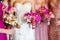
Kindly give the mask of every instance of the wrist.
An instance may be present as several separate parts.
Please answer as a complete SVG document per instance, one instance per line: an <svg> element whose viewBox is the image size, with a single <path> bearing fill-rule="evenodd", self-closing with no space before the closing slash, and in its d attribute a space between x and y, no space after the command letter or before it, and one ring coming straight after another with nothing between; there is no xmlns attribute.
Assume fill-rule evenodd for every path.
<svg viewBox="0 0 60 40"><path fill-rule="evenodd" d="M2 29L0 27L0 33L2 33Z"/></svg>

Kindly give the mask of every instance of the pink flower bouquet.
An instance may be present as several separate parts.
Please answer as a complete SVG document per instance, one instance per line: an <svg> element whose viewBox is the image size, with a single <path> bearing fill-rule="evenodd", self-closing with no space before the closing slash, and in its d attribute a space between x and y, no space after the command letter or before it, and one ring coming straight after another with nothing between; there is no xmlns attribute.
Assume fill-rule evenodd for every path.
<svg viewBox="0 0 60 40"><path fill-rule="evenodd" d="M40 11L37 13L40 13L42 20L43 21L48 21L48 19L54 18L54 16L50 10L46 8L44 7L46 6L43 6L37 10Z"/></svg>
<svg viewBox="0 0 60 40"><path fill-rule="evenodd" d="M29 12L31 13L27 13L24 15L24 19L28 22L32 24L32 28L35 28L36 23L40 23L41 19L41 15L40 17L39 13L33 12Z"/></svg>
<svg viewBox="0 0 60 40"><path fill-rule="evenodd" d="M14 15L10 14L5 14L3 18L4 18L5 23L10 25L15 26L17 24L16 17Z"/></svg>
<svg viewBox="0 0 60 40"><path fill-rule="evenodd" d="M11 6L7 6L9 7L5 10L8 10L6 12L9 14L4 14L3 18L4 18L5 23L10 25L15 26L17 23L15 14L14 16L13 13L15 10L15 8Z"/></svg>

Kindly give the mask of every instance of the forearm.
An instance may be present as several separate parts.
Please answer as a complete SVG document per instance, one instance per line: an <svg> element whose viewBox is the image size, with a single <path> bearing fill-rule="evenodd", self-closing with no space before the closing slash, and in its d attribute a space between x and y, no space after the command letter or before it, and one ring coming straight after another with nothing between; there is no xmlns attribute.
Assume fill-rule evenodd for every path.
<svg viewBox="0 0 60 40"><path fill-rule="evenodd" d="M14 30L12 29L0 29L1 32L0 33L4 33L12 35L13 33L14 35Z"/></svg>
<svg viewBox="0 0 60 40"><path fill-rule="evenodd" d="M30 0L30 1L32 5L32 11L35 11L35 0Z"/></svg>

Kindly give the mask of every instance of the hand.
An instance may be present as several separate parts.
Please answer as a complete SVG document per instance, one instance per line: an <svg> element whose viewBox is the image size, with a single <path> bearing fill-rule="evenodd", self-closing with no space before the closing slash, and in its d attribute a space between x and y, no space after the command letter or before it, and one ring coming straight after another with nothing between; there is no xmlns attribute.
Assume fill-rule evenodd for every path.
<svg viewBox="0 0 60 40"><path fill-rule="evenodd" d="M20 25L18 24L15 26L18 28L20 28Z"/></svg>
<svg viewBox="0 0 60 40"><path fill-rule="evenodd" d="M54 14L51 13L53 12L50 12L51 16L51 18L55 18Z"/></svg>
<svg viewBox="0 0 60 40"><path fill-rule="evenodd" d="M4 33L12 35L14 34L15 30L11 29L1 29L0 27L0 33Z"/></svg>
<svg viewBox="0 0 60 40"><path fill-rule="evenodd" d="M2 29L0 27L0 33L2 33Z"/></svg>

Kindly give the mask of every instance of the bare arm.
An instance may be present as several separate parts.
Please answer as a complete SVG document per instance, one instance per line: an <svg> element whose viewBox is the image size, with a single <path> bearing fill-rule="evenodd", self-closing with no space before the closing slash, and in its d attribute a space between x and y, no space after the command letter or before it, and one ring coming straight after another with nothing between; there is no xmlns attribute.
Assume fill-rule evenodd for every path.
<svg viewBox="0 0 60 40"><path fill-rule="evenodd" d="M15 31L12 29L1 29L0 27L0 33L4 33L12 35L12 33L13 35Z"/></svg>
<svg viewBox="0 0 60 40"><path fill-rule="evenodd" d="M35 11L35 0L30 0L30 1L32 5L32 11Z"/></svg>

